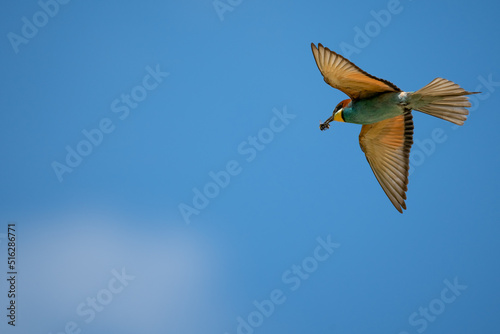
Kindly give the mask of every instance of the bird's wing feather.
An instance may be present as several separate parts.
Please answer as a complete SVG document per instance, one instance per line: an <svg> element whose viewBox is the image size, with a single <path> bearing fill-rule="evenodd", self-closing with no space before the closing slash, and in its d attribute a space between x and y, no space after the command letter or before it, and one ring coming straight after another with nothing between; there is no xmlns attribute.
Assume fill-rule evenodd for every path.
<svg viewBox="0 0 500 334"><path fill-rule="evenodd" d="M386 80L380 79L367 73L348 60L336 53L324 47L319 43L317 48L312 42L311 44L312 50L316 63L326 82L333 87L340 90L349 96L352 100L369 98L382 93L387 92L401 91L397 86Z"/></svg>
<svg viewBox="0 0 500 334"><path fill-rule="evenodd" d="M409 161L410 150L413 143L413 124L411 110L407 109L405 114L375 123L367 125L363 125L359 136L359 140L362 151L364 152L374 174L385 192L398 211L402 213L402 209L406 209L405 201L408 181Z"/></svg>

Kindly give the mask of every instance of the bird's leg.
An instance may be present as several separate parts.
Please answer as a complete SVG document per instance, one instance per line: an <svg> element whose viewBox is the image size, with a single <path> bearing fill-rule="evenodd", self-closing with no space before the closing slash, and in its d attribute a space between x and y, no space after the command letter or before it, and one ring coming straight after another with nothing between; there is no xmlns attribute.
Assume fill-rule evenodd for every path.
<svg viewBox="0 0 500 334"><path fill-rule="evenodd" d="M332 116L328 118L325 122L320 124L320 130L322 131L326 129L329 129L330 125L328 124L334 120L334 115L332 115Z"/></svg>

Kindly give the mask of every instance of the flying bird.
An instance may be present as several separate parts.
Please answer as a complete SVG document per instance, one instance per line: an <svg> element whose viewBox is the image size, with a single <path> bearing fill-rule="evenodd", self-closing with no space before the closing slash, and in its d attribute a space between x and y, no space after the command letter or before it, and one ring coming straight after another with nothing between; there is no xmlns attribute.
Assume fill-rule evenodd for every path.
<svg viewBox="0 0 500 334"><path fill-rule="evenodd" d="M452 81L441 78L436 78L427 85L414 92L405 92L389 81L370 75L342 56L319 44L318 48L311 42L312 51L317 65L326 83L348 95L349 99L342 100L335 108L332 115L325 122L320 124L320 130L328 129L332 121L362 124L359 140L360 146L375 176L386 194L396 209L401 213L407 208L405 204L408 178L410 149L413 143L413 132L414 128L411 111L416 110L448 121L458 125L463 125L469 112L466 108L471 106L467 96L479 92L468 92Z"/></svg>

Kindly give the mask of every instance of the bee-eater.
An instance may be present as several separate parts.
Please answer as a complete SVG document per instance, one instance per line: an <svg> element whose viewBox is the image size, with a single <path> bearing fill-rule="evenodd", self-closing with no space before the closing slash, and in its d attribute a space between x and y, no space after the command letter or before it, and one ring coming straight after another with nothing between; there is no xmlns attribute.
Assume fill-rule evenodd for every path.
<svg viewBox="0 0 500 334"><path fill-rule="evenodd" d="M406 207L405 203L408 179L410 149L413 143L413 124L411 111L416 110L451 122L458 125L463 125L469 113L467 109L471 104L466 96L478 92L467 92L454 82L441 78L437 78L419 90L412 92L405 92L389 81L370 75L342 56L324 47L319 43L317 48L312 42L311 47L317 65L326 83L348 95L350 99L343 100L334 108L332 116L319 126L321 131L329 128L329 123L333 121L362 124L359 140L360 145L375 176L391 202L401 214Z"/></svg>

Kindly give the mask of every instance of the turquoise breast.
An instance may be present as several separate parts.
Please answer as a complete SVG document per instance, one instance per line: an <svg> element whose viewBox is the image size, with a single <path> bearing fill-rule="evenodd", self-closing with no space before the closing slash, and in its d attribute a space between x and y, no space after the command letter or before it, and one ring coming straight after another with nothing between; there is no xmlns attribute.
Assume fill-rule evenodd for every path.
<svg viewBox="0 0 500 334"><path fill-rule="evenodd" d="M369 99L354 101L347 107L343 111L343 115L346 122L360 124L371 124L377 122L403 114L406 106L407 108L410 93L402 92L391 92L387 93L384 93Z"/></svg>

